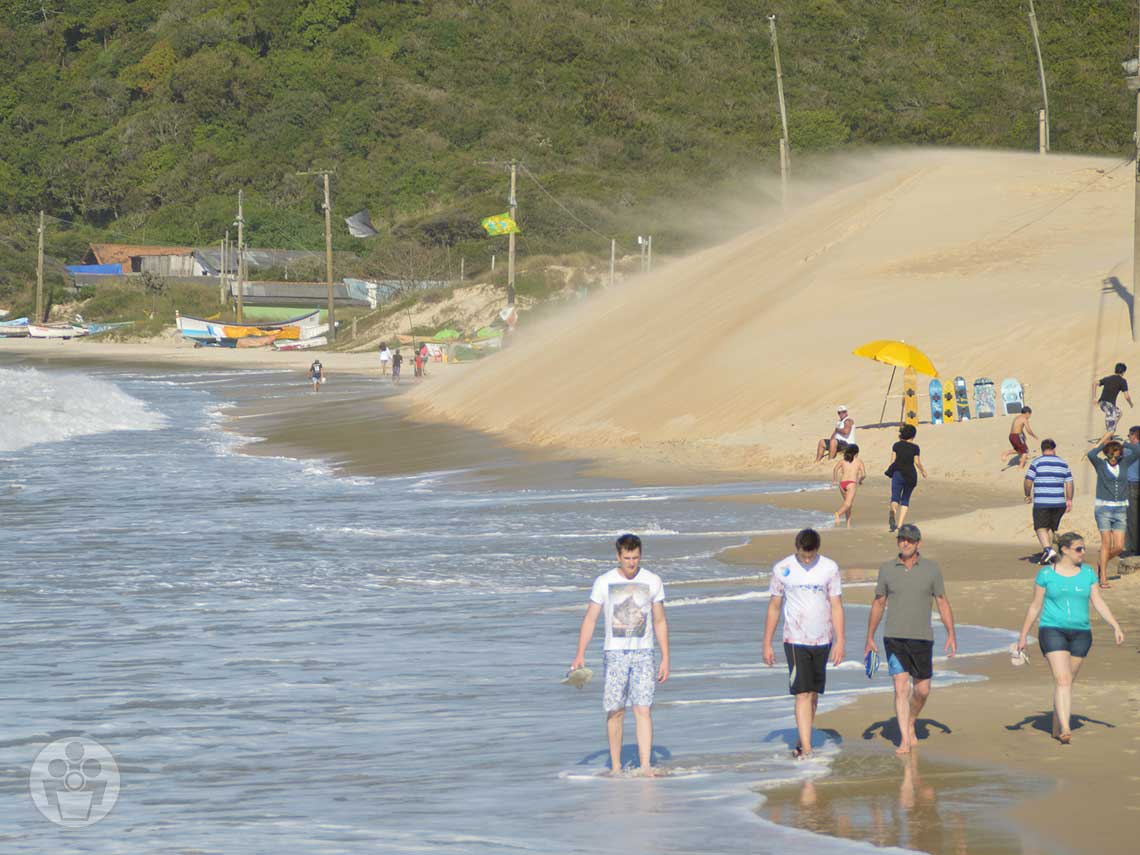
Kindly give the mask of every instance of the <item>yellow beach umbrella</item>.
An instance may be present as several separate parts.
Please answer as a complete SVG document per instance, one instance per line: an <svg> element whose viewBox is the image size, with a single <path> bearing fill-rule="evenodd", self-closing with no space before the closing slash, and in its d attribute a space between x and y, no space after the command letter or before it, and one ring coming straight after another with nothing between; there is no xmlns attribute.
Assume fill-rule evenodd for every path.
<svg viewBox="0 0 1140 855"><path fill-rule="evenodd" d="M887 402L897 368L913 368L916 372L932 377L938 377L937 370L928 356L915 346L899 340L877 340L865 344L855 349L852 354L893 366L892 374L888 386L879 423L882 424Z"/></svg>
<svg viewBox="0 0 1140 855"><path fill-rule="evenodd" d="M896 367L914 368L916 372L932 377L937 377L938 373L929 357L918 348L905 342L896 340L878 340L862 345L854 350L853 354Z"/></svg>

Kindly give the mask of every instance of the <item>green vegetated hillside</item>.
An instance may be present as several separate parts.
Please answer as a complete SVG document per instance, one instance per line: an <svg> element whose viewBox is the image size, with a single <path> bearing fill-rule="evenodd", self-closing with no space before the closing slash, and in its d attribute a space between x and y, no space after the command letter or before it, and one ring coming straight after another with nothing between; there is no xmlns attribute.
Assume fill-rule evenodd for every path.
<svg viewBox="0 0 1140 855"><path fill-rule="evenodd" d="M699 212L711 191L747 189L757 171L774 171L780 124L766 13L777 13L793 151L861 145L906 144L1034 148L1040 94L1026 3L1009 0L691 0L104 0L6 0L0 14L0 264L7 279L26 277L37 209L76 226L49 220L49 251L70 261L88 240L215 243L235 216L237 190L244 188L250 245L318 249L323 247L320 179L298 171L332 168L337 248L380 260L395 236L462 252L470 271L482 268L506 240L483 237L477 219L506 208L507 172L489 161L522 160L519 194L523 253L608 250L604 235L617 235L628 252L637 233L657 232L657 245L674 251L695 241L677 210ZM1136 51L1135 7L1118 0L1039 0L1036 5L1048 70L1054 150L1123 153L1131 147L1134 103L1123 88L1120 61ZM383 236L369 243L350 238L338 219L367 206Z"/></svg>

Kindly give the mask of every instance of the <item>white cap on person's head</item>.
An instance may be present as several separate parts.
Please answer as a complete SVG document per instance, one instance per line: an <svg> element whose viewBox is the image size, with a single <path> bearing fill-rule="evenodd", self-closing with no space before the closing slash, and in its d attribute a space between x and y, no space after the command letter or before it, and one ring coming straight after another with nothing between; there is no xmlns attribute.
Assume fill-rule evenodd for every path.
<svg viewBox="0 0 1140 855"><path fill-rule="evenodd" d="M847 412L847 407L844 405L838 405L837 408L837 412Z"/></svg>

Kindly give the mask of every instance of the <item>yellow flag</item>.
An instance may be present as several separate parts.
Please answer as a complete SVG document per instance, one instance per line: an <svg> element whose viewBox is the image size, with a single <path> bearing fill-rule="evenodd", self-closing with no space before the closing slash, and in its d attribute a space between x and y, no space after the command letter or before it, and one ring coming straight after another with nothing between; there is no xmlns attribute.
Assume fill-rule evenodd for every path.
<svg viewBox="0 0 1140 855"><path fill-rule="evenodd" d="M521 232L517 224L508 212L503 214L492 216L485 218L480 223L490 236L495 236Z"/></svg>

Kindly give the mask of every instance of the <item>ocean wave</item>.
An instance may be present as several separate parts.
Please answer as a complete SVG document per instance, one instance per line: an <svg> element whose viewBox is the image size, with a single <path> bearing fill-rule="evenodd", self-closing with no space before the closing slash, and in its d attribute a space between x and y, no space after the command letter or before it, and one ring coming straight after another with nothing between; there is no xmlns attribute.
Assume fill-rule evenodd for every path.
<svg viewBox="0 0 1140 855"><path fill-rule="evenodd" d="M149 409L145 403L131 396L114 383L96 376L38 370L34 368L0 368L0 399L6 403L0 411L0 451L14 451L38 444L118 431L149 431L163 429L168 423L164 416Z"/></svg>

